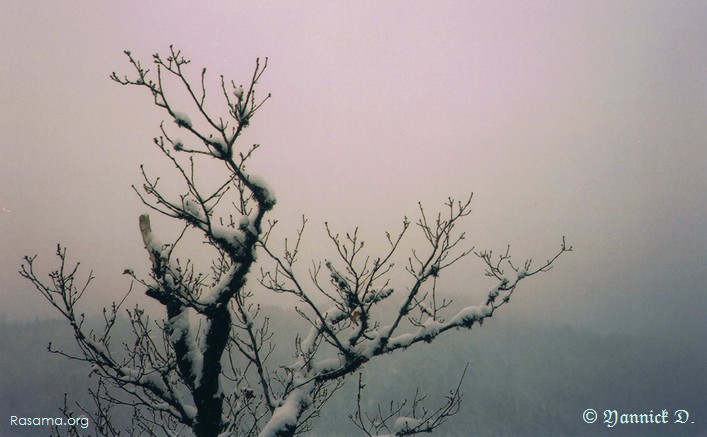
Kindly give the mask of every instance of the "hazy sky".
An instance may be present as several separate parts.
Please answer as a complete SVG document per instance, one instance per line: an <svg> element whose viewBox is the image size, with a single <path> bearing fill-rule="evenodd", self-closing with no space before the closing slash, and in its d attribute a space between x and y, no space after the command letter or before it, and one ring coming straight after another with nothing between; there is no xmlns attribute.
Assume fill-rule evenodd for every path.
<svg viewBox="0 0 707 437"><path fill-rule="evenodd" d="M404 214L414 217L418 200L434 211L450 196L463 197L474 191L474 211L465 226L476 248L503 250L509 243L518 258L549 256L565 234L576 251L562 259L551 273L522 289L506 314L595 327L627 330L689 328L704 331L707 245L707 3L700 1L439 2L406 1L372 2L123 2L5 0L0 5L0 182L0 312L10 319L49 315L48 305L16 274L23 254L39 254L43 266L48 266L58 241L99 276L89 305L106 305L128 286L122 270L147 264L137 225L137 216L146 211L129 186L140 183L139 164L167 177L170 171L151 144L162 116L143 90L121 87L108 79L111 71L130 72L123 49L148 62L152 53L177 46L192 60L195 74L202 66L240 82L248 81L256 57L270 57L260 90L273 95L248 130L243 144L262 143L252 167L278 194L276 213L285 230L294 229L303 213L310 217L308 248L315 257L323 243L325 219L342 232L359 224L371 243L387 229L397 229ZM461 267L449 286L484 291L489 284ZM469 258L469 271L478 269L478 261Z"/></svg>

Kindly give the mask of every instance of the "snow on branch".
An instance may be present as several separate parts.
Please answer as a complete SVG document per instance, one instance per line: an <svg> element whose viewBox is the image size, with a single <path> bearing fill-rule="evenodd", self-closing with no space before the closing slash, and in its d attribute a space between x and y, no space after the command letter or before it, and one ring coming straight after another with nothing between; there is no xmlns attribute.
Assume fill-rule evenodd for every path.
<svg viewBox="0 0 707 437"><path fill-rule="evenodd" d="M120 84L137 86L147 88L153 97L155 105L165 110L179 128L187 130L204 149L186 148L180 141L177 150L191 153L206 154L225 161L232 160L235 142L245 128L249 126L254 115L270 97L269 93L263 100L256 99L256 86L267 67L267 57L263 63L258 60L249 84L246 89L241 85L236 86L235 82L231 81L231 91L227 88L225 79L221 75L221 87L227 111L231 118L231 122L222 118L211 115L206 108L207 93L205 83L207 69L201 69L198 88L193 85L193 79L187 75L187 67L190 61L184 57L180 51L170 46L168 55L164 57L158 53L153 55L156 79L151 70L144 67L129 51L124 51L138 76L131 78L126 75L121 76L114 72L110 76L112 80ZM165 76L175 78L190 100L198 115L206 124L211 132L201 132L185 112L175 109L165 87Z"/></svg>
<svg viewBox="0 0 707 437"><path fill-rule="evenodd" d="M403 436L431 433L445 423L453 416L459 412L463 396L460 389L468 368L468 363L464 368L458 383L445 397L445 401L435 409L430 409L426 404L427 395L422 395L417 388L413 397L396 403L390 402L386 410L380 403L375 412L368 412L363 410L362 405L363 392L366 386L363 382L363 378L360 372L358 379L358 388L355 412L348 416L354 425L368 436L384 437Z"/></svg>
<svg viewBox="0 0 707 437"><path fill-rule="evenodd" d="M87 331L84 327L84 313L77 313L78 304L93 276L89 273L89 278L83 287L79 288L75 285L79 264L70 269L67 264L66 250L58 245L57 252L60 266L50 274L52 285L46 284L38 278L34 270L34 257L26 257L21 269L22 276L30 280L35 286L60 312L69 322L80 350L80 355L69 354L61 350L54 349L50 343L48 350L71 359L85 362L91 365L93 373L99 376L104 386L108 385L131 395L140 403L151 405L182 423L192 423L194 419L191 408L184 398L176 395L177 390L169 376L169 365L158 356L149 361L145 359L155 345L147 336L149 330L142 310L137 309L127 312L135 332L140 340L135 342L130 348L125 344L126 350L122 356L118 356L111 342L112 332L119 311L132 290L132 286L120 302L113 303L110 309L104 309L105 326L103 332ZM149 224L143 224L149 242Z"/></svg>

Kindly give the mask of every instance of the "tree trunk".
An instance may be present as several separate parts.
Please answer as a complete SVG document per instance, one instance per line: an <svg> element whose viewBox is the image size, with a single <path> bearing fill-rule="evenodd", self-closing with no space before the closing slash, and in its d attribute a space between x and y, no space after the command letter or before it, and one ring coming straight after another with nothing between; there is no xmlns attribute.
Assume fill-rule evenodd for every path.
<svg viewBox="0 0 707 437"><path fill-rule="evenodd" d="M227 305L221 305L209 314L210 325L205 335L206 347L203 356L203 364L201 381L197 381L198 385L193 393L197 414L196 424L193 429L197 437L214 437L222 433L223 419L223 395L221 391L219 379L222 372L221 360L230 336L231 322L231 316Z"/></svg>

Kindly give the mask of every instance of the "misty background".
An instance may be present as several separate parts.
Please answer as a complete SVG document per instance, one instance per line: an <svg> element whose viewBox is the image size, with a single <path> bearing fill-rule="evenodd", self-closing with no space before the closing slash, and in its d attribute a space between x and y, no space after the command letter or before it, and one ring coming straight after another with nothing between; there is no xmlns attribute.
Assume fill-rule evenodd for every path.
<svg viewBox="0 0 707 437"><path fill-rule="evenodd" d="M541 368L566 380L546 413L585 386L588 376L608 375L606 381L569 412L573 426L578 426L583 408L603 409L629 367L639 376L616 392L616 408L669 408L674 404L705 405L704 348L707 270L707 55L707 6L704 2L450 2L272 2L253 5L228 0L198 4L144 3L47 2L11 0L0 3L0 243L0 332L6 341L18 338L18 326L31 331L39 354L56 330L42 320L55 317L46 301L16 273L23 256L37 254L39 266L53 267L56 242L68 246L69 256L98 278L83 303L88 314L123 296L130 283L123 269L147 272L147 259L137 227L137 216L147 211L129 186L141 184L139 165L168 180L172 170L151 142L163 117L143 90L121 87L108 79L110 72L131 73L123 49L148 63L153 52L166 52L172 43L191 59L195 76L204 65L214 80L221 74L238 82L248 82L257 57L270 59L258 91L273 95L252 122L240 144L261 143L250 168L273 188L279 201L273 215L281 221L280 238L294 233L303 213L310 219L303 262L331 255L323 221L342 233L358 226L373 250L383 244L384 232L398 230L403 216L416 217L418 200L430 211L439 211L448 196L464 198L474 191L473 213L463 225L476 249L510 250L515 259L543 260L558 249L563 235L574 248L549 273L522 283L511 304L480 330L458 333L453 341L485 345L452 360L458 369L473 358L483 361L475 378L510 361L519 363L507 372ZM471 256L442 283L456 302L474 304L489 287L478 260ZM504 401L534 398L505 384L495 391L508 394ZM41 355L46 365L30 369L34 376L51 372L57 358ZM437 353L456 349L440 341L414 353ZM26 367L26 361L6 354L3 369ZM147 302L139 292L132 295L128 305ZM632 354L617 356L627 344L637 345ZM541 353L523 352L523 344L535 344ZM527 389L548 390L550 379ZM627 405L636 398L651 399L651 403ZM597 346L587 352L582 343L591 339ZM519 332L535 334L516 342ZM540 360L531 366L527 353ZM9 378L0 387L8 394Z"/></svg>

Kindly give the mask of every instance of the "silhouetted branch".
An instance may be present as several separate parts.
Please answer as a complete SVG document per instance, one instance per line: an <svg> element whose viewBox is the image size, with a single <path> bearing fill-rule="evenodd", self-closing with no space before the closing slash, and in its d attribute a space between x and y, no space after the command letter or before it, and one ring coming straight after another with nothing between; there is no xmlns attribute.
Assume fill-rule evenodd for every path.
<svg viewBox="0 0 707 437"><path fill-rule="evenodd" d="M499 256L469 247L460 223L470 215L472 196L460 201L448 197L442 212L431 215L419 204L419 217L413 224L406 216L398 233L385 233L387 247L377 254L370 254L358 228L342 234L327 222L324 230L335 252L335 258L315 260L303 272L298 263L307 220L304 216L294 238L284 238L284 247L274 244L277 221L268 218L277 201L266 183L250 173L248 162L259 145L243 146L237 140L269 97L256 99L256 89L269 60L258 61L246 86L219 77L225 115L215 115L206 108L212 97L206 90L206 68L195 77L189 75L189 60L171 45L166 57L155 53L151 70L126 51L133 75L111 74L112 81L148 91L154 103L175 125L160 123L160 135L152 141L172 167L177 183L170 185L141 167L142 187L132 186L141 202L159 218L153 222L149 214L140 215L138 225L150 265L149 275L142 277L129 268L123 272L133 279L126 296L103 311L104 329L96 331L86 329L78 304L94 278L90 272L84 281L79 278L79 264L70 266L64 248L57 247L58 266L45 281L35 270L35 257L26 257L20 272L70 324L80 352L74 355L49 347L50 351L90 364L96 384L91 390L93 409L78 407L91 418L97 435L138 435L211 437L216 435L278 437L293 436L311 429L326 404L346 379L377 357L431 341L449 330L480 325L508 301L522 280L550 270L561 255L572 250L563 239L561 249L536 268L530 259L517 265L511 261L510 248ZM459 411L461 381L436 408L424 407L426 396L419 394L369 414L360 408L364 383L359 375L357 412L349 417L368 436L384 432L398 436L432 432ZM453 312L440 277L474 252L496 284L480 301ZM294 340L294 357L285 362L272 359L276 346L271 320L262 315L258 302L264 293L293 296L300 303L292 308L308 325L307 333L284 332ZM200 272L191 258L180 258L183 238L192 231L200 235L209 251L206 271ZM145 287L145 294L161 306L164 314L153 319L140 307L122 309L135 281ZM118 346L111 342L119 311L127 317L133 338ZM418 231L424 244L412 250L401 267L395 268L404 239ZM132 411L131 425L122 430L113 424L113 410L121 406ZM159 231L162 218L180 223L178 235L166 241ZM209 186L198 177L203 163L210 163ZM258 272L256 288L246 287L254 266ZM178 139L172 130L186 132L187 140ZM63 414L74 414L65 400ZM173 96L176 91L187 97L186 102ZM258 262L258 252L267 259Z"/></svg>

